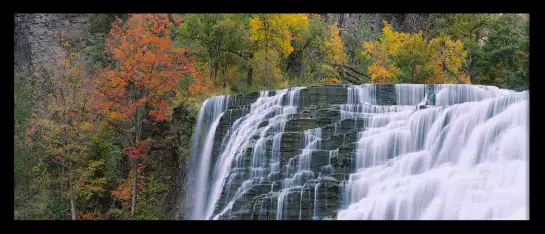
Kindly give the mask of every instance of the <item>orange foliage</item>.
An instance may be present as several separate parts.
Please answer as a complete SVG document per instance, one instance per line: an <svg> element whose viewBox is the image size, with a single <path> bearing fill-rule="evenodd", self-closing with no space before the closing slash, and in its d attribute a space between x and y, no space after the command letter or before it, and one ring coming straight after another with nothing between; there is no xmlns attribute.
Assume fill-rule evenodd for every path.
<svg viewBox="0 0 545 234"><path fill-rule="evenodd" d="M341 83L339 79L337 78L330 78L326 80L326 84L331 84L329 85L335 84L339 84Z"/></svg>
<svg viewBox="0 0 545 234"><path fill-rule="evenodd" d="M152 108L149 114L159 120L167 118L170 114L171 110L168 97L177 91L175 86L186 74L198 75L194 70L194 61L190 59L184 49L173 47L169 29L172 25L167 14L132 14L124 24L120 18L113 25L106 43L105 53L112 55L117 66L108 67L100 71L98 76L94 78L95 87L94 92L94 106L111 120L122 119L131 119L136 117L138 108L145 106ZM182 22L177 17L175 21Z"/></svg>
<svg viewBox="0 0 545 234"><path fill-rule="evenodd" d="M123 202L127 202L131 201L132 187L133 170L131 170L127 179L125 183L120 184L116 190L112 192L112 196L113 196L119 199ZM137 170L138 175L137 179L141 180L139 181L136 184L137 192L137 197L139 192L141 192L144 188L144 183L140 182L143 178L143 172L145 168L145 164L139 164Z"/></svg>
<svg viewBox="0 0 545 234"><path fill-rule="evenodd" d="M460 76L460 81L463 83L467 84L471 84L470 78L467 74L463 73L461 73Z"/></svg>

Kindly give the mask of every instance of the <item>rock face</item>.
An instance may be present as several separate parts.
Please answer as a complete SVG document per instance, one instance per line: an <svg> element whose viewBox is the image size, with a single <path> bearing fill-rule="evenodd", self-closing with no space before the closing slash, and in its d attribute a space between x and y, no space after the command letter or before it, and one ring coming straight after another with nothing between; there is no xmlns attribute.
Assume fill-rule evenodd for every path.
<svg viewBox="0 0 545 234"><path fill-rule="evenodd" d="M33 72L39 69L41 65L47 65L52 61L51 57L61 50L60 46L58 42L58 37L54 37L56 33L62 33L79 43L81 48L94 39L91 34L87 33L86 27L88 26L87 18L88 14L16 14L14 17L14 24L15 28L14 39L15 68L18 70L24 70Z"/></svg>
<svg viewBox="0 0 545 234"><path fill-rule="evenodd" d="M333 85L329 86L317 86L217 97L207 100L201 110L196 124L203 128L195 132L192 152L189 181L186 188L191 197L186 200L184 219L255 220L324 220L335 219L337 213L348 205L345 192L349 175L355 173L357 169L374 162L362 161L356 162L356 150L361 149L358 141L371 124L376 127L388 124L389 119L373 118L378 115L390 112L407 114L436 105L447 105L483 99L499 95L504 91L493 87L441 85L367 84L359 86ZM378 147L373 152L383 152L384 159L391 159L400 153L401 147ZM391 141L395 142L406 135L392 135Z"/></svg>

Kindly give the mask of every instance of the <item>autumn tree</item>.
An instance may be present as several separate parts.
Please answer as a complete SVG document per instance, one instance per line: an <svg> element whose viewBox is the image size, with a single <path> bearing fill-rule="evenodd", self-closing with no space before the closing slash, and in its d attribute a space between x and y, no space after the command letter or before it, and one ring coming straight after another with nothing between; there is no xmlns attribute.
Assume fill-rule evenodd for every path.
<svg viewBox="0 0 545 234"><path fill-rule="evenodd" d="M367 56L374 62L368 69L372 82L389 83L470 83L469 77L463 70L468 52L465 49L461 40L452 41L447 35L442 35L427 41L423 37L421 32L413 34L398 32L393 31L389 24L385 21L382 36L374 43L368 42L363 45L364 49L363 54Z"/></svg>
<svg viewBox="0 0 545 234"><path fill-rule="evenodd" d="M362 54L370 57L375 62L368 68L368 72L370 75L371 82L388 83L398 83L397 76L400 71L398 67L393 63L392 58L396 54L397 50L405 41L409 36L410 34L394 31L387 21L384 21L384 26L382 30L382 34L376 42L367 42L363 44L363 49Z"/></svg>
<svg viewBox="0 0 545 234"><path fill-rule="evenodd" d="M102 70L94 80L95 85L94 98L95 107L113 123L117 123L123 128L123 138L125 142L125 155L131 158L131 162L133 174L131 188L131 215L134 216L135 209L138 165L148 152L151 139L142 139L142 127L144 118L148 115L157 120L165 120L171 113L171 100L176 91L176 85L184 75L195 73L194 62L188 55L186 49L173 47L170 35L170 30L173 25L167 14L131 14L125 23L119 17L112 27L109 38L107 39L105 52L111 55L115 61L112 65Z"/></svg>
<svg viewBox="0 0 545 234"><path fill-rule="evenodd" d="M311 84L315 82L321 83L325 81L327 83L339 83L341 66L347 63L347 57L344 51L344 46L342 40L339 35L339 29L334 25L329 26L319 15L311 14L308 19L309 29L301 32L301 36L298 40L294 40L294 50L291 55L296 55L300 62L294 62L294 64L300 64L299 72L291 75L297 75L304 79L305 84Z"/></svg>
<svg viewBox="0 0 545 234"><path fill-rule="evenodd" d="M329 26L329 30L326 34L326 38L324 40L324 47L326 55L326 60L328 64L325 64L326 71L328 72L326 76L328 77L330 83L340 83L341 76L338 71L341 70L340 68L347 63L347 56L344 50L344 46L342 40L340 36L339 30L336 25Z"/></svg>
<svg viewBox="0 0 545 234"><path fill-rule="evenodd" d="M52 162L57 168L55 179L63 196L69 197L71 211L70 215L74 221L77 217L77 202L78 192L82 188L79 182L81 178L85 177L82 173L87 164L85 158L87 151L86 143L93 129L94 115L89 101L90 93L90 81L84 69L84 57L73 51L69 42L64 39L65 34L61 32L55 34L59 40L63 50L54 55L52 64L42 66L41 72L45 82L40 89L42 93L37 93L40 97L39 106L31 117L31 128L27 131L28 137L28 142L43 149L45 160ZM104 185L99 180L94 186Z"/></svg>
<svg viewBox="0 0 545 234"><path fill-rule="evenodd" d="M303 32L302 35L303 40L300 41L300 46L296 47L295 53L300 53L301 64L300 75L307 82L311 81L316 78L322 79L325 78L322 65L328 59L324 45L324 41L327 39L327 35L329 31L329 27L327 24L319 15L311 14L309 17L309 30ZM296 42L295 45L299 45Z"/></svg>
<svg viewBox="0 0 545 234"><path fill-rule="evenodd" d="M461 40L467 53L467 61L464 65L464 69L467 74L473 78L475 78L479 53L480 49L487 39L491 27L496 18L498 18L499 14L433 14L428 20L434 29L430 36L437 37L443 35L448 35L453 40Z"/></svg>
<svg viewBox="0 0 545 234"><path fill-rule="evenodd" d="M347 58L339 29L335 26L330 26L318 15L312 14L193 14L187 16L178 31L178 42L182 47L191 48L200 63L204 64L212 80L217 80L216 75L221 77L222 86L243 75L242 71L247 70L246 84L251 87L254 79L259 86L278 87L286 83L277 81L289 81L283 78L288 76L292 79L303 78L306 83L319 82L339 83L341 74L347 66ZM239 90L235 85L232 90ZM189 92L195 95L199 92ZM199 87L192 83L193 87Z"/></svg>
<svg viewBox="0 0 545 234"><path fill-rule="evenodd" d="M293 51L292 40L297 38L302 31L308 30L308 14L260 14L255 16L250 19L251 28L250 31L250 40L255 45L252 52L253 56L250 62L256 78L261 81L267 86L271 86L283 78L281 70L278 66L280 58L287 58Z"/></svg>
<svg viewBox="0 0 545 234"><path fill-rule="evenodd" d="M224 73L229 66L238 64L240 57L236 52L245 49L247 40L244 35L246 29L244 23L239 20L245 15L239 16L232 14L192 14L185 17L183 26L179 28L177 32L181 39L180 40L184 47L189 47L193 48L193 53L198 54L197 58L208 66L209 76L215 85L220 82L218 76L220 72ZM222 76L221 84L225 87L226 83Z"/></svg>
<svg viewBox="0 0 545 234"><path fill-rule="evenodd" d="M430 64L431 60L427 44L421 33L415 33L417 34L410 35L401 47L399 48L393 61L400 70L398 74L398 80L402 83L424 83L425 81L431 73L428 66Z"/></svg>

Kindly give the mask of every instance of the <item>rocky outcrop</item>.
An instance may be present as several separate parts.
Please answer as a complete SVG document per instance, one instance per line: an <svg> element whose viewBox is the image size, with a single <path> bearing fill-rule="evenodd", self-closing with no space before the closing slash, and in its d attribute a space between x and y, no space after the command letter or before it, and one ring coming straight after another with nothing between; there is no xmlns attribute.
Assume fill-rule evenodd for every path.
<svg viewBox="0 0 545 234"><path fill-rule="evenodd" d="M64 33L67 38L76 44L76 47L83 48L94 40L94 35L87 32L88 22L88 14L15 14L14 19L14 39L15 69L19 71L27 71L34 72L39 71L40 67L52 63L52 56L62 50L58 42L60 33Z"/></svg>
<svg viewBox="0 0 545 234"><path fill-rule="evenodd" d="M157 179L161 180L161 184L170 184L168 191L163 192L161 196L157 196L162 199L154 205L165 207L171 219L181 219L183 212L182 206L186 195L186 191L185 183L187 175L187 165L191 143L191 134L193 130L195 121L195 115L187 105L180 105L173 110L172 119L163 121L156 121L149 117L144 120L142 132L142 138L149 138L153 139L150 150L147 157L147 163L152 169Z"/></svg>
<svg viewBox="0 0 545 234"><path fill-rule="evenodd" d="M169 189L168 195L166 199L166 206L169 211L170 218L175 219L181 219L183 216L183 206L187 191L186 190L185 183L187 175L187 168L191 146L191 134L193 131L195 121L196 123L195 115L188 106L180 105L174 109L172 119L170 124L171 130L168 135L167 142L170 142L172 147L170 149L175 158L174 157L173 177L172 175L173 181L172 185Z"/></svg>

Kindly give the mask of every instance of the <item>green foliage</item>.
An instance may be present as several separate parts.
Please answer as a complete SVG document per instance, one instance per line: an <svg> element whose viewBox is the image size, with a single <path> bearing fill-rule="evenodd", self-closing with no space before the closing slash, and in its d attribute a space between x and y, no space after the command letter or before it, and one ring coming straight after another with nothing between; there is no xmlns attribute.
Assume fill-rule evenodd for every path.
<svg viewBox="0 0 545 234"><path fill-rule="evenodd" d="M178 45L188 48L191 48L198 61L208 67L208 76L215 82L217 82L218 73L221 69L231 65L239 65L245 62L240 56L235 54L238 51L244 50L248 48L246 27L248 27L249 21L249 17L245 15L225 14L190 14L184 20L177 33L178 39ZM226 81L222 79L222 85Z"/></svg>
<svg viewBox="0 0 545 234"><path fill-rule="evenodd" d="M496 85L508 88L517 88L528 87L529 83L529 24L516 14L503 14L496 19L489 29L488 38L486 42L477 52L474 57L476 70L477 82L485 84Z"/></svg>
<svg viewBox="0 0 545 234"><path fill-rule="evenodd" d="M143 200L138 202L134 218L136 220L164 220L168 219L166 212L161 206L157 206L156 204L150 204L150 202L146 200Z"/></svg>
<svg viewBox="0 0 545 234"><path fill-rule="evenodd" d="M90 66L96 69L102 68L107 66L109 62L109 61L108 57L104 54L104 44L103 42L99 42L97 43L89 46L85 48L85 52L88 56Z"/></svg>
<svg viewBox="0 0 545 234"><path fill-rule="evenodd" d="M418 33L410 36L406 41L404 46L400 47L396 54L394 62L400 69L400 73L398 74L398 78L401 83L424 83L429 74L426 69L422 69L422 67L430 62L430 56L428 56L428 53L425 40L422 38L422 34Z"/></svg>
<svg viewBox="0 0 545 234"><path fill-rule="evenodd" d="M31 96L30 77L20 74L16 74L14 78L14 149L15 157L14 168L14 172L16 187L18 182L25 183L24 179L28 176L28 171L25 165L25 157L28 153L26 151L27 147L25 147L26 143L26 132L28 128L27 125L29 118L32 103L30 98Z"/></svg>
<svg viewBox="0 0 545 234"><path fill-rule="evenodd" d="M126 19L128 15L129 14L90 14L88 18L88 31L92 33L96 33L107 34L110 29L113 22L115 21L116 17L121 17L119 18Z"/></svg>
<svg viewBox="0 0 545 234"><path fill-rule="evenodd" d="M104 173L108 180L114 183L120 183L119 179L121 175L121 166L125 159L123 156L122 148L120 145L116 144L116 140L113 136L113 132L109 131L104 131L96 133L91 137L90 148L90 158L104 160L105 167L104 169Z"/></svg>
<svg viewBox="0 0 545 234"><path fill-rule="evenodd" d="M89 14L88 19L88 24L87 31L92 34L95 35L97 40L92 41L88 46L84 48L84 51L88 61L87 62L90 68L94 70L106 67L107 65L111 63L111 58L104 53L105 46L104 44L104 40L116 18L117 17L126 20L129 14Z"/></svg>
<svg viewBox="0 0 545 234"><path fill-rule="evenodd" d="M376 35L373 35L371 28L367 26L367 22L365 20L361 20L356 28L354 28L352 32L342 34L342 39L344 43L347 52L348 60L348 64L353 64L357 66L361 64L366 62L363 56L360 56L363 49L361 45L365 42L374 40Z"/></svg>
<svg viewBox="0 0 545 234"><path fill-rule="evenodd" d="M428 19L433 26L433 36L436 37L442 35L440 34L448 35L454 40L462 40L467 47L473 47L477 45L478 41L483 39L486 35L489 27L494 18L498 16L497 14L434 14Z"/></svg>
<svg viewBox="0 0 545 234"><path fill-rule="evenodd" d="M138 206L137 210L140 211L135 214L135 219L148 220L156 220L167 219L167 213L163 203L167 193L169 185L166 182L171 180L163 178L158 179L155 175L151 175L147 180L143 190L139 198Z"/></svg>

